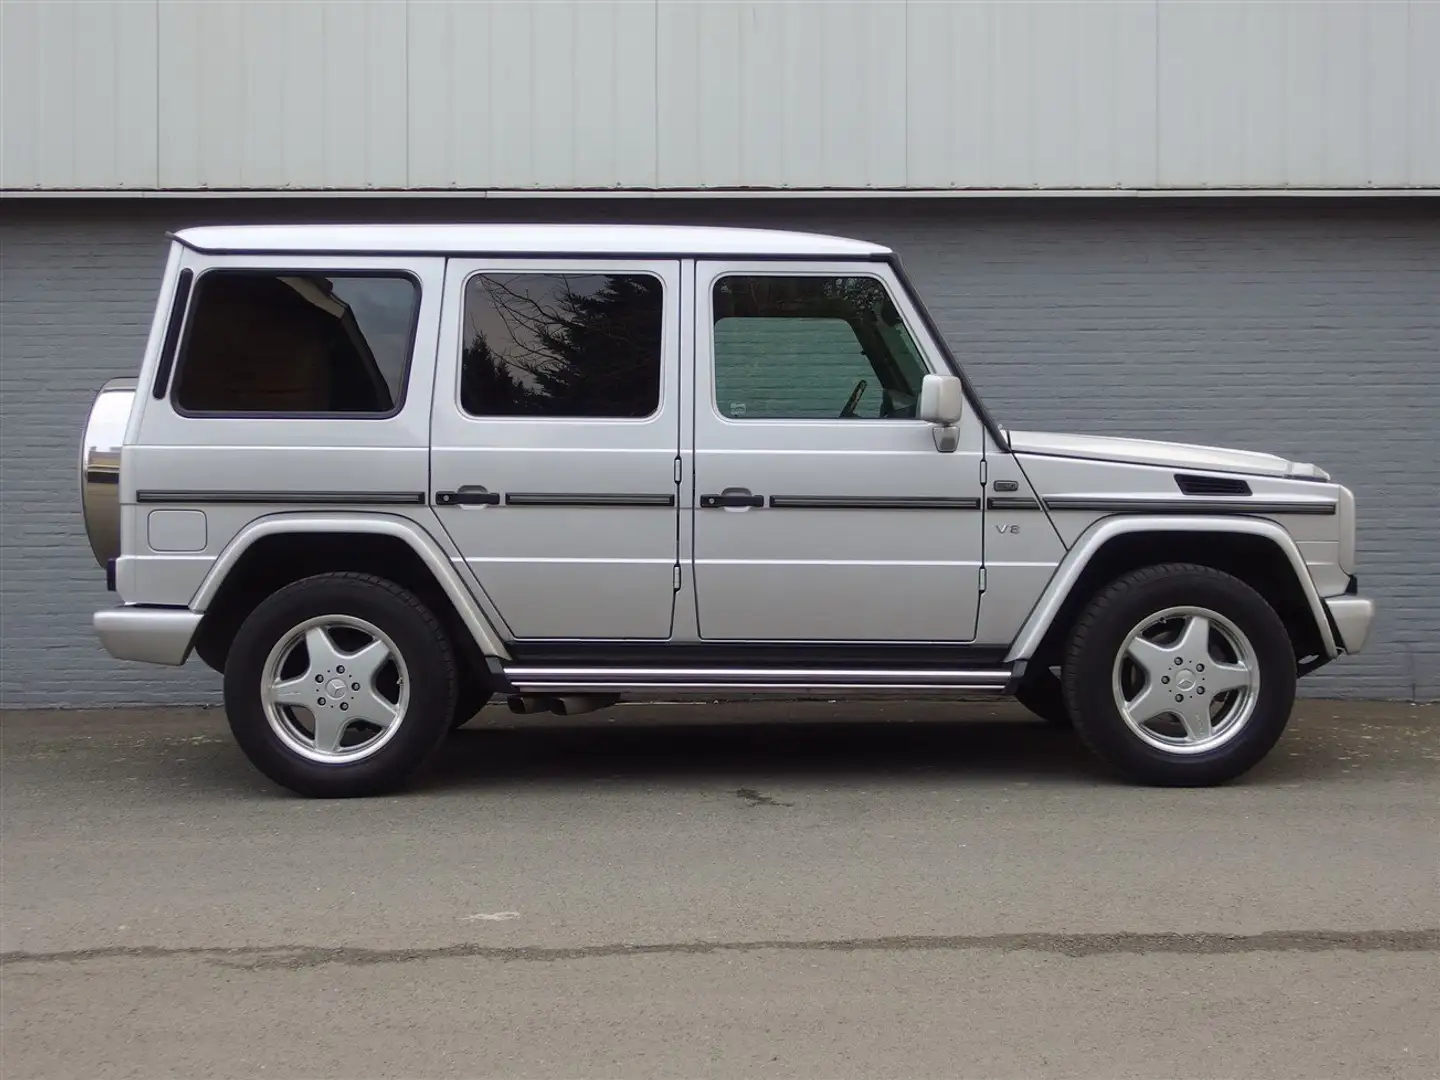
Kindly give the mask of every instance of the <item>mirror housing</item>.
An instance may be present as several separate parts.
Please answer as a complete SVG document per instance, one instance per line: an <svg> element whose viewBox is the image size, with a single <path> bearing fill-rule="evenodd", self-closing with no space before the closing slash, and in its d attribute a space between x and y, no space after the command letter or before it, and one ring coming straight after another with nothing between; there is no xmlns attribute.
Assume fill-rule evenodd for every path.
<svg viewBox="0 0 1440 1080"><path fill-rule="evenodd" d="M954 451L958 445L959 433L957 425L963 415L964 407L963 387L960 379L952 375L928 374L923 377L917 417L935 426L934 437L937 450L947 453Z"/></svg>

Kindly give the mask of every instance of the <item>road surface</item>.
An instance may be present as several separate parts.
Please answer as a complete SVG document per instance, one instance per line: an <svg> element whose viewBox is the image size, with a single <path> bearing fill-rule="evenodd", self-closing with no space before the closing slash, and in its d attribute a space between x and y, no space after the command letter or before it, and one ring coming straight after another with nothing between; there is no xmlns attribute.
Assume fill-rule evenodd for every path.
<svg viewBox="0 0 1440 1080"><path fill-rule="evenodd" d="M300 801L273 787L243 761L218 712L8 713L0 721L0 1073L6 1080L58 1077L865 1077L1416 1077L1440 1076L1440 707L1306 702L1268 762L1230 788L1173 792L1124 786L1101 772L1073 739L1006 707L921 704L623 707L593 716L591 728L462 729L418 788L395 797L343 802Z"/></svg>

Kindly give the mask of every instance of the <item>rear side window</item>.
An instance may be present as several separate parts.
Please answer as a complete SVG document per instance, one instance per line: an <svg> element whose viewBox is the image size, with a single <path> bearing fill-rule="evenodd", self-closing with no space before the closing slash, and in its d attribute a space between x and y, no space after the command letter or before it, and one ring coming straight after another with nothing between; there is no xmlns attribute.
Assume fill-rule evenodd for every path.
<svg viewBox="0 0 1440 1080"><path fill-rule="evenodd" d="M384 416L397 412L403 400L419 302L419 285L408 275L296 272L211 271L201 275L195 286L172 398L183 413Z"/></svg>
<svg viewBox="0 0 1440 1080"><path fill-rule="evenodd" d="M521 273L476 274L466 283L460 395L462 410L474 417L590 418L644 419L658 411L661 389L663 314L663 285L657 277L640 273Z"/></svg>

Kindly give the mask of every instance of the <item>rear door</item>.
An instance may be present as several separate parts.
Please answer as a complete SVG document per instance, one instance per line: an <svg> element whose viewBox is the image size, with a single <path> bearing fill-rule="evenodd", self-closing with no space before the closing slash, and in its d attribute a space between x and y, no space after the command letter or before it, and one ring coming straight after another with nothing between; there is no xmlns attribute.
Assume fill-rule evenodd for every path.
<svg viewBox="0 0 1440 1080"><path fill-rule="evenodd" d="M678 572L679 328L679 261L474 259L449 262L432 419L431 502L477 582L516 639L666 639L671 631Z"/></svg>

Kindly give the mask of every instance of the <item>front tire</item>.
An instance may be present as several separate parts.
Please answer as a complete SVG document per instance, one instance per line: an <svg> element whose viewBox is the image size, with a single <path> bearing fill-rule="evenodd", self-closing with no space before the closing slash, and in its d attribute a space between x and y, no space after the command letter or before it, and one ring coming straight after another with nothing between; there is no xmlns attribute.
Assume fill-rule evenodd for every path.
<svg viewBox="0 0 1440 1080"><path fill-rule="evenodd" d="M1143 568L1120 577L1099 592L1077 622L1068 643L1061 681L1078 735L1095 754L1131 781L1160 786L1205 786L1227 782L1245 773L1267 755L1284 732L1294 703L1296 676L1296 655L1283 621L1257 591L1233 576L1206 566L1176 563Z"/></svg>
<svg viewBox="0 0 1440 1080"><path fill-rule="evenodd" d="M227 716L236 741L256 768L275 782L299 794L314 797L370 796L399 787L430 757L446 734L455 710L457 683L454 650L439 620L414 594L380 577L355 573L332 573L307 578L283 588L258 605L238 630L225 666L224 693Z"/></svg>

